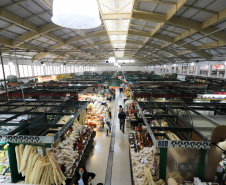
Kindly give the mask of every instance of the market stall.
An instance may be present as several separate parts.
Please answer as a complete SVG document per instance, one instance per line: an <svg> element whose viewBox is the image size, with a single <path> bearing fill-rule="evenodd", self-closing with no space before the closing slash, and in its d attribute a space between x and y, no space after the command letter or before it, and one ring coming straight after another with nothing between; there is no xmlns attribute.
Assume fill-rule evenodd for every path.
<svg viewBox="0 0 226 185"><path fill-rule="evenodd" d="M81 121L80 114L84 111L88 104L88 102L78 102L74 100L69 100L53 107L45 113L39 114L28 122L26 123L17 124L18 127L0 135L0 143L7 146L9 161L11 182L15 183L21 181L32 184L59 184L70 183L77 167L80 163L85 164L92 146L93 140L95 133L92 129L87 127L84 122ZM6 164L7 166L7 160L5 160ZM5 157L8 154L4 154Z"/></svg>
<svg viewBox="0 0 226 185"><path fill-rule="evenodd" d="M138 137L134 137L137 150L142 151L135 155L140 161L140 156L144 156L146 150L151 150L149 146L154 146L157 148L154 153L159 156L159 162L154 164L153 168L149 168L150 173L153 172L152 178L156 183L160 180L168 180L171 178L177 182L182 183L185 181L193 181L193 177L198 177L202 180L204 176L205 162L205 157L206 153L210 146L210 143L206 141L204 137L197 130L193 128L191 123L188 118L186 122L183 116L186 112L180 113L175 113L176 109L170 109L170 106L158 108L154 104L142 103L138 103L137 106L146 126L140 126L140 129L136 129L135 135L138 135ZM140 182L145 176L141 175L136 177L135 175L137 183L134 184L140 184ZM150 164L146 157L143 161L143 164ZM159 176L153 175L159 172ZM132 147L131 152L135 150ZM152 164L155 162L152 158ZM138 130L140 133L138 134Z"/></svg>

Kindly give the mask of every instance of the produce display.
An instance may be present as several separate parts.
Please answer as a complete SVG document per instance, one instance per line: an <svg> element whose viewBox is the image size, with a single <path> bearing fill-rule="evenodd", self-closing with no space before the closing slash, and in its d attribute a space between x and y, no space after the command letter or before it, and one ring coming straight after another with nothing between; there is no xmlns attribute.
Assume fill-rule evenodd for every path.
<svg viewBox="0 0 226 185"><path fill-rule="evenodd" d="M158 167L159 165L159 159L156 155L156 150L154 146L152 147L145 147L137 153L131 150L132 169L133 173L134 184L136 185L140 185L147 184L147 185L151 184L155 184L155 182L153 178L153 176L156 176L157 178L159 171ZM164 183L165 182L161 183L164 184ZM161 184L160 182L159 185Z"/></svg>
<svg viewBox="0 0 226 185"><path fill-rule="evenodd" d="M139 151L145 147L151 147L153 145L150 134L149 133L147 130L147 128L143 126L144 127L137 127L136 131L134 132L130 132L129 136L129 140L130 142L131 148L133 148L135 152Z"/></svg>
<svg viewBox="0 0 226 185"><path fill-rule="evenodd" d="M10 183L11 181L11 176L0 176L0 183Z"/></svg>
<svg viewBox="0 0 226 185"><path fill-rule="evenodd" d="M56 185L65 184L66 177L64 175L55 159L55 157L53 153L49 152L48 151L47 156L42 156L37 152L37 148L36 146L20 144L15 147L17 163L17 167L19 174L20 172L24 178L25 176L25 183L33 184L50 185L55 183Z"/></svg>
<svg viewBox="0 0 226 185"><path fill-rule="evenodd" d="M0 151L0 174L3 174L7 169L8 167L9 169L9 161L8 154L7 145L5 145L4 148L4 150Z"/></svg>
<svg viewBox="0 0 226 185"><path fill-rule="evenodd" d="M5 145L3 149L5 150L0 151L0 183L10 183L11 181L10 171L9 166L9 161L8 154L7 145Z"/></svg>
<svg viewBox="0 0 226 185"><path fill-rule="evenodd" d="M80 115L79 123L82 125L85 125L86 119L86 110L83 110Z"/></svg>
<svg viewBox="0 0 226 185"><path fill-rule="evenodd" d="M108 110L109 106L109 103L107 102L101 103L103 102L97 101L94 102L89 104L87 108L88 109L87 112L86 121L86 125L88 125L100 127L102 126L103 119L105 115L105 114Z"/></svg>
<svg viewBox="0 0 226 185"><path fill-rule="evenodd" d="M80 162L82 158L86 148L90 141L92 136L93 131L92 129L87 127L87 126L82 125L76 121L73 125L71 129L64 135L64 140L63 140L57 144L57 146L53 149L50 150L55 153L56 159L58 163L61 167L66 177L72 177L75 169L76 169Z"/></svg>

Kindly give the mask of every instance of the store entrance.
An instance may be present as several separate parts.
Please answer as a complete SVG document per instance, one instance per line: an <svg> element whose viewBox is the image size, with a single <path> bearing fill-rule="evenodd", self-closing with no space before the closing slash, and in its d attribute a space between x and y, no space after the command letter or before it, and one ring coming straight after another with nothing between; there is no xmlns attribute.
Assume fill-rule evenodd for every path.
<svg viewBox="0 0 226 185"><path fill-rule="evenodd" d="M226 159L222 159L224 160L220 161L217 167L217 171L215 177L215 182L218 183L220 184L218 185L225 185L226 183Z"/></svg>

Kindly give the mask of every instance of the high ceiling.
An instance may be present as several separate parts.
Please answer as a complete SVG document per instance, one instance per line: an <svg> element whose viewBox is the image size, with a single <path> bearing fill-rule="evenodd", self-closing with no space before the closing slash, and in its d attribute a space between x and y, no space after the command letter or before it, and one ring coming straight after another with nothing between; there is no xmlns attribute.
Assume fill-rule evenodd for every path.
<svg viewBox="0 0 226 185"><path fill-rule="evenodd" d="M62 62L64 61L68 63L96 65L98 64L103 65L105 60L111 56L115 55L118 59L136 59L136 64L145 65L162 64L172 62L189 62L192 60L225 60L226 56L226 5L225 0L120 0L98 0L102 24L99 28L84 30L67 29L56 25L51 22L52 12L52 0L0 0L0 43L2 46L2 52L5 57L14 57L14 47L17 51L17 57L21 58L30 59L33 61Z"/></svg>

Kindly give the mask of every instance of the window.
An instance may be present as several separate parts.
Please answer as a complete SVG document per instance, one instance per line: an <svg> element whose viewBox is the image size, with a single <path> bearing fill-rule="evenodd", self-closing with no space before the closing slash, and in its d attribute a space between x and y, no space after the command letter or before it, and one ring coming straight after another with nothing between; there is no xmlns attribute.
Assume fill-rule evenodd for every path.
<svg viewBox="0 0 226 185"><path fill-rule="evenodd" d="M50 75L53 75L53 67L51 66L49 66L49 71Z"/></svg>
<svg viewBox="0 0 226 185"><path fill-rule="evenodd" d="M32 70L32 66L30 65L26 66L28 67L28 75L29 77L33 76Z"/></svg>
<svg viewBox="0 0 226 185"><path fill-rule="evenodd" d="M40 75L45 75L44 72L44 66L40 66Z"/></svg>
<svg viewBox="0 0 226 185"><path fill-rule="evenodd" d="M37 66L34 66L34 76L38 76L38 71Z"/></svg>
<svg viewBox="0 0 226 185"><path fill-rule="evenodd" d="M4 65L5 77L8 78L6 77L10 75L10 70L9 65Z"/></svg>
<svg viewBox="0 0 226 185"><path fill-rule="evenodd" d="M74 68L75 69L72 65L71 68L71 73L74 73L75 72Z"/></svg>
<svg viewBox="0 0 226 185"><path fill-rule="evenodd" d="M66 74L67 73L71 73L70 66L67 66Z"/></svg>
<svg viewBox="0 0 226 185"><path fill-rule="evenodd" d="M15 75L17 75L16 67L13 63L12 65L9 65L10 70L10 74L13 75L17 76Z"/></svg>
<svg viewBox="0 0 226 185"><path fill-rule="evenodd" d="M27 65L23 65L24 77L28 77L29 75L28 70L28 66Z"/></svg>
<svg viewBox="0 0 226 185"><path fill-rule="evenodd" d="M45 74L48 75L49 75L49 66L45 66Z"/></svg>
<svg viewBox="0 0 226 185"><path fill-rule="evenodd" d="M0 67L0 79L3 79L4 78L3 75L2 67Z"/></svg>
<svg viewBox="0 0 226 185"><path fill-rule="evenodd" d="M23 65L19 65L19 72L20 76L19 74L20 77L24 77L24 74Z"/></svg>

